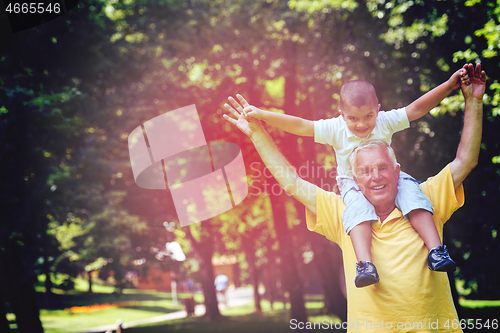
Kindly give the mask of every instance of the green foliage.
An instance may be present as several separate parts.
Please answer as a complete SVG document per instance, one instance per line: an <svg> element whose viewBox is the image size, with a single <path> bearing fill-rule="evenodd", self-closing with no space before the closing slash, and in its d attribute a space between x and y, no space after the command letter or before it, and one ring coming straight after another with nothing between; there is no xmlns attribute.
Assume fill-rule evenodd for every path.
<svg viewBox="0 0 500 333"><path fill-rule="evenodd" d="M314 1L300 0L292 0L287 3L291 10L296 10L300 12L306 12L310 14L316 12L328 13L334 10L345 10L352 11L357 8L359 4L355 1L329 0Z"/></svg>

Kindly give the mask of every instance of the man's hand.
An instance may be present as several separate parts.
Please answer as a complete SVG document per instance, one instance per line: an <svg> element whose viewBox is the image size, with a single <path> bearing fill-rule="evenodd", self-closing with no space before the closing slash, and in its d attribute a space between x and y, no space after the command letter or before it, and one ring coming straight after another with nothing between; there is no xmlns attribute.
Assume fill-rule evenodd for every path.
<svg viewBox="0 0 500 333"><path fill-rule="evenodd" d="M246 118L244 114L244 108L247 109L251 106L248 103L241 95L237 94L237 98L239 99L240 103L237 102L234 98L230 97L228 99L230 103L234 106L234 108L225 102L224 106L234 117L224 114L223 116L226 120L235 125L245 134L251 139L254 134L258 132L264 131L264 130L260 121L254 118Z"/></svg>
<svg viewBox="0 0 500 333"><path fill-rule="evenodd" d="M482 99L485 91L486 75L485 71L481 69L481 64L477 64L475 70L473 64L466 64L463 68L468 72L469 81L462 81L461 88L463 94L466 101L470 99L474 99L478 100L482 102Z"/></svg>

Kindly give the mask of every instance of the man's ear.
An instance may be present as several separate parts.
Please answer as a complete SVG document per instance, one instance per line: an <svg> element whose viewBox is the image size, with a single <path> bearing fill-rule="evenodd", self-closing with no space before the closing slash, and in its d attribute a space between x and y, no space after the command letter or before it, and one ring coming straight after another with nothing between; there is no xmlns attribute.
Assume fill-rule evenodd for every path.
<svg viewBox="0 0 500 333"><path fill-rule="evenodd" d="M397 172L398 179L399 179L400 171L400 165L398 162L395 168L396 173Z"/></svg>

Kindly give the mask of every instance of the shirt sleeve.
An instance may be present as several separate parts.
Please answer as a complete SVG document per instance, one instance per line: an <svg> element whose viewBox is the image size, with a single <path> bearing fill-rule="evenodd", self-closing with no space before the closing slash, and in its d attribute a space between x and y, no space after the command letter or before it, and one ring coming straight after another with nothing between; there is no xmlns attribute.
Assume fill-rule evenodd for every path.
<svg viewBox="0 0 500 333"><path fill-rule="evenodd" d="M442 227L455 211L463 205L465 200L463 187L462 183L455 191L454 184L449 164L437 175L430 178L425 182L420 185L421 188L424 193L430 200L434 208L434 219L437 227Z"/></svg>
<svg viewBox="0 0 500 333"><path fill-rule="evenodd" d="M381 125L385 127L388 130L393 133L409 128L410 125L405 108L402 108L389 111L380 111L378 117L381 121Z"/></svg>
<svg viewBox="0 0 500 333"><path fill-rule="evenodd" d="M323 144L328 144L332 146L335 140L335 138L338 133L340 124L336 117L329 119L323 119L314 121L314 138L315 142Z"/></svg>
<svg viewBox="0 0 500 333"><path fill-rule="evenodd" d="M318 187L317 190L317 201L316 208L317 212L315 215L313 212L306 208L306 221L308 230L324 235L326 238L338 244L341 246L341 235L344 231L342 224L342 214L345 207L341 198L341 197L332 192L328 192Z"/></svg>

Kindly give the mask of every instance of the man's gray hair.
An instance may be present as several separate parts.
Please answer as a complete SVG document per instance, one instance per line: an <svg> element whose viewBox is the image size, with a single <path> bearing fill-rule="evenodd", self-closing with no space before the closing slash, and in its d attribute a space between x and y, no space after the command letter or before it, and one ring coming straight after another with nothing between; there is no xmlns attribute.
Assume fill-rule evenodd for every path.
<svg viewBox="0 0 500 333"><path fill-rule="evenodd" d="M381 140L371 140L361 144L353 150L349 156L349 162L353 172L355 175L356 165L356 159L357 155L360 151L378 148L385 148L387 151L389 157L393 163L393 167L396 167L398 165L394 151L390 145L386 142Z"/></svg>

